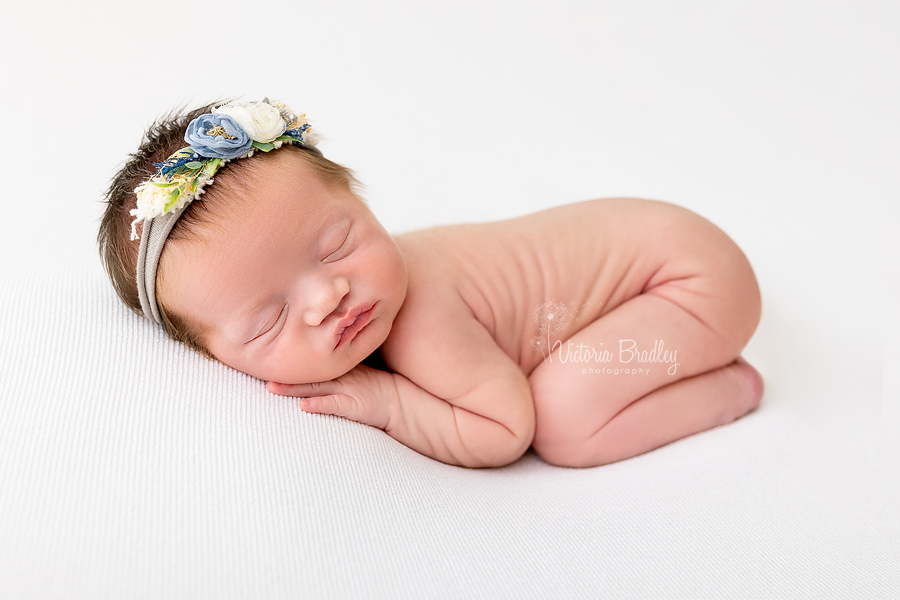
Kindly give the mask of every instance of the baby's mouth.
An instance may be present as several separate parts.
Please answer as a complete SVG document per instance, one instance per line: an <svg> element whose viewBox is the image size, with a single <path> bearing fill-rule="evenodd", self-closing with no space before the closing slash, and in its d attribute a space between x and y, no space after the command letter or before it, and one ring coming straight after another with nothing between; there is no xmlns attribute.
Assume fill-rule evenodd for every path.
<svg viewBox="0 0 900 600"><path fill-rule="evenodd" d="M374 304L372 305L358 313L356 317L346 326L339 330L337 343L335 349L352 339L369 323Z"/></svg>

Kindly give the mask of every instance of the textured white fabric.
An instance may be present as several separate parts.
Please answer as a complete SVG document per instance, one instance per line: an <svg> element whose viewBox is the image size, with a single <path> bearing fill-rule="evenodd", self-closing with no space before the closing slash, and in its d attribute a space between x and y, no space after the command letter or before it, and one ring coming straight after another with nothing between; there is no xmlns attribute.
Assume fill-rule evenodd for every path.
<svg viewBox="0 0 900 600"><path fill-rule="evenodd" d="M414 453L379 431L341 419L303 414L294 401L266 393L263 383L190 353L162 336L158 327L121 307L99 269L78 272L8 272L2 283L0 403L0 594L5 598L520 598L524 597L891 598L897 594L900 532L898 462L881 448L870 420L811 420L779 407L779 390L773 388L759 410L746 418L633 459L595 469L575 470L550 467L531 454L504 469L470 470L447 466Z"/></svg>

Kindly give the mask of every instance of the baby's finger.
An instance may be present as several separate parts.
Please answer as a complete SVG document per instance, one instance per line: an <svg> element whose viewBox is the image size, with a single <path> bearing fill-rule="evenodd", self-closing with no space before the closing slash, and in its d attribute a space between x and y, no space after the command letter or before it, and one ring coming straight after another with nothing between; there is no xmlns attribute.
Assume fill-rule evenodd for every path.
<svg viewBox="0 0 900 600"><path fill-rule="evenodd" d="M273 381L266 384L267 390L271 393L283 396L296 397L304 397L320 395L331 393L332 390L324 389L322 383L288 384L283 384Z"/></svg>
<svg viewBox="0 0 900 600"><path fill-rule="evenodd" d="M330 394L332 395L310 397L301 399L300 404L302 410L310 413L336 415L369 425L378 426L378 424L372 422L363 405L354 397L344 394Z"/></svg>

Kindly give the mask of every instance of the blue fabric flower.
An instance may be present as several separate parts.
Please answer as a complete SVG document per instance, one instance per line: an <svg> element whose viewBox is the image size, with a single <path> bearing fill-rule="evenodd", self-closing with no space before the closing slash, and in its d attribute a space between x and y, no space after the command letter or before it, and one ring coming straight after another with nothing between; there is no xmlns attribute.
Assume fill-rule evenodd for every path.
<svg viewBox="0 0 900 600"><path fill-rule="evenodd" d="M250 151L252 147L252 140L232 117L222 114L203 114L191 121L186 132L184 139L197 154L209 158L234 159Z"/></svg>

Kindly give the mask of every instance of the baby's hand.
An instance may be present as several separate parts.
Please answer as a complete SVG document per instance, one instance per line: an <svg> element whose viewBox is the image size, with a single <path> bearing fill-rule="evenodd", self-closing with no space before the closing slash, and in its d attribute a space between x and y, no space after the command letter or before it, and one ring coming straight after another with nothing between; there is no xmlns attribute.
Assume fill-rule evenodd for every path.
<svg viewBox="0 0 900 600"><path fill-rule="evenodd" d="M305 412L340 416L384 430L389 423L392 412L399 402L399 396L393 374L360 364L345 374L333 380L318 383L296 384L282 384L275 382L268 382L267 389L272 393L284 396L301 397L300 406Z"/></svg>

